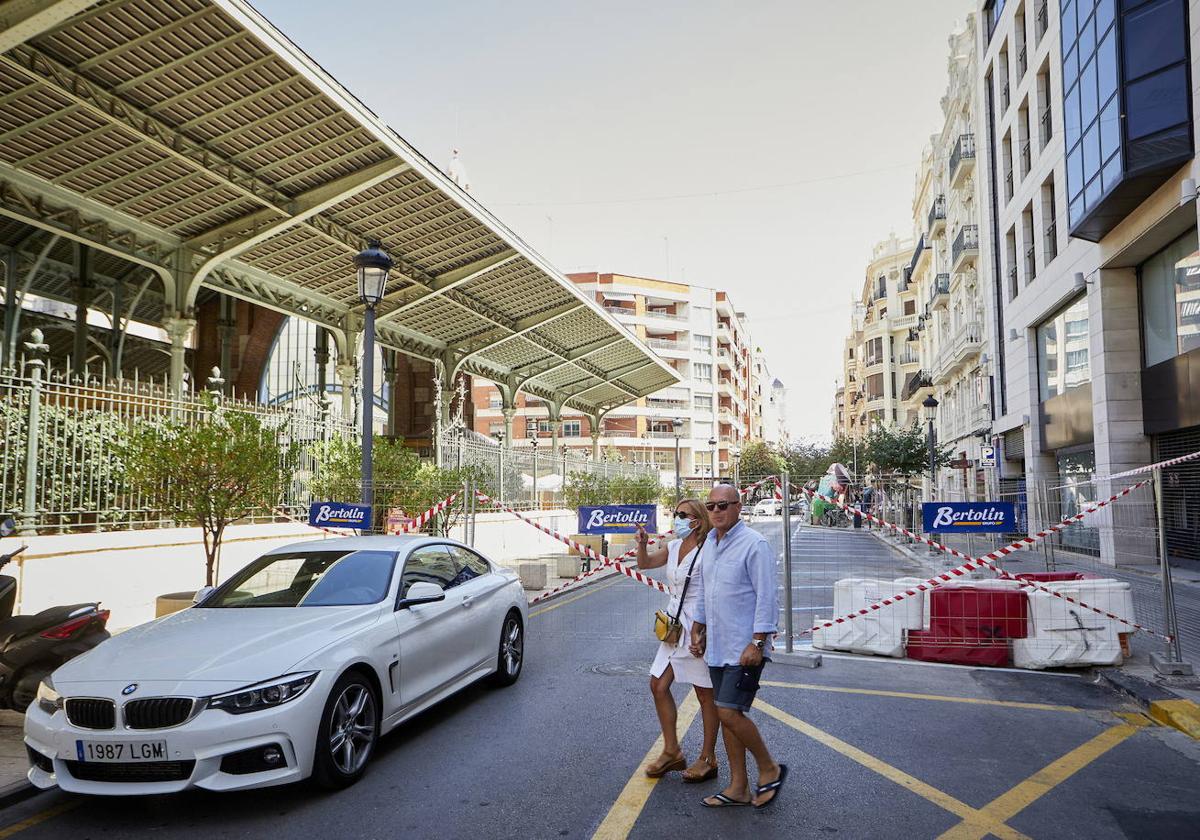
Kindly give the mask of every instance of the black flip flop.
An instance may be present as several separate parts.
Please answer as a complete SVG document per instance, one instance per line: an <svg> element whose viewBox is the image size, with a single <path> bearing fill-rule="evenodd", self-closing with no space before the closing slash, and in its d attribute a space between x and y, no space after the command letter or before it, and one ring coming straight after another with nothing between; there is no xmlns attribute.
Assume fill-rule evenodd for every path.
<svg viewBox="0 0 1200 840"><path fill-rule="evenodd" d="M701 799L701 803L704 807L713 808L719 808L735 806L747 806L752 803L748 801L743 802L733 799L722 793L718 793ZM720 804L712 804L707 801L708 798L716 799Z"/></svg>
<svg viewBox="0 0 1200 840"><path fill-rule="evenodd" d="M775 791L775 795L764 803L753 806L759 810L764 809L769 806L777 800L781 794L781 789L787 777L788 771L788 767L784 764L780 764L780 774L777 780L757 787L755 793L755 797L760 796L766 792Z"/></svg>

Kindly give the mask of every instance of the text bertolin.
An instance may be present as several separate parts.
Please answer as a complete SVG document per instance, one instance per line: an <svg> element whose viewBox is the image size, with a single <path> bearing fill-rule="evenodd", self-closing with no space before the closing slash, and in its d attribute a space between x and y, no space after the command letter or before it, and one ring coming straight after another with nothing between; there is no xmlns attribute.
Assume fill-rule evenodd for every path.
<svg viewBox="0 0 1200 840"><path fill-rule="evenodd" d="M1003 523L1007 513L1002 509L990 506L980 507L972 507L962 510L955 511L951 506L942 506L937 509L932 525L935 530L944 526L965 525L976 525L986 523Z"/></svg>
<svg viewBox="0 0 1200 840"><path fill-rule="evenodd" d="M349 506L340 506L328 504L323 504L318 509L314 522L318 523L353 524L360 524L365 521L366 511L363 507Z"/></svg>
<svg viewBox="0 0 1200 840"><path fill-rule="evenodd" d="M591 510L586 529L637 526L646 526L649 522L649 511L627 510L607 511L601 508Z"/></svg>

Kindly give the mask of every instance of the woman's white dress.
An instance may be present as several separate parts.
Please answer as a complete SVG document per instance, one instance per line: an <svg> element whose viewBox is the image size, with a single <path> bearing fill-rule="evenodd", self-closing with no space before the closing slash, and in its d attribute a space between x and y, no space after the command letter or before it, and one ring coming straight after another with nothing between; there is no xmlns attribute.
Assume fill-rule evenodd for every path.
<svg viewBox="0 0 1200 840"><path fill-rule="evenodd" d="M695 562L692 584L688 587L680 619L683 629L678 645L672 646L661 641L651 669L651 676L660 677L670 664L676 681L710 689L711 681L707 665L703 659L693 656L689 651L690 635L693 617L701 592L696 576L702 573L700 562ZM682 540L672 540L667 547L666 575L672 594L667 610L668 615L673 617L679 608L679 596L683 592L685 580L698 550L694 549L681 560L679 556Z"/></svg>

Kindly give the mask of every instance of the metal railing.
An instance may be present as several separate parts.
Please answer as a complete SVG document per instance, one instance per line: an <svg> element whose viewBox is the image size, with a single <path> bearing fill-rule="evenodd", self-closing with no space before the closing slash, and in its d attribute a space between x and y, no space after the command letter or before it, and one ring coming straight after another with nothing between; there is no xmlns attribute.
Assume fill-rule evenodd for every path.
<svg viewBox="0 0 1200 840"><path fill-rule="evenodd" d="M1041 38L1043 37L1048 28L1048 0L1043 0L1038 4L1036 12L1036 23L1035 30L1036 36L1036 41L1040 43Z"/></svg>
<svg viewBox="0 0 1200 840"><path fill-rule="evenodd" d="M965 162L973 162L976 155L974 138L974 134L964 134L959 136L951 155L949 163L949 167L952 180L956 177L960 165Z"/></svg>
<svg viewBox="0 0 1200 840"><path fill-rule="evenodd" d="M652 349L683 351L688 351L688 346L686 342L678 340L664 339L646 339L646 345Z"/></svg>
<svg viewBox="0 0 1200 840"><path fill-rule="evenodd" d="M1031 169L1031 138L1027 138L1023 143L1021 147L1021 161L1022 165L1021 174L1022 178L1026 177L1029 173Z"/></svg>
<svg viewBox="0 0 1200 840"><path fill-rule="evenodd" d="M1044 247L1045 255L1045 261L1047 264L1057 257L1058 252L1057 231L1056 221L1053 221L1046 227Z"/></svg>
<svg viewBox="0 0 1200 840"><path fill-rule="evenodd" d="M125 471L124 454L138 425L168 420L191 423L213 414L212 404L199 394L173 395L165 380L126 379L111 380L101 371L48 368L42 359L22 359L16 367L0 373L0 510L16 514L26 532L137 528L175 525L155 501L160 496L139 485ZM297 400L286 405L265 405L244 399L220 398L218 411L252 414L274 435L280 449L281 467L291 471L278 506L253 511L251 521L273 521L282 513L302 515L313 498L310 488L322 469L312 447L335 437L358 438L354 424L332 416L319 400Z"/></svg>
<svg viewBox="0 0 1200 840"><path fill-rule="evenodd" d="M969 251L977 251L979 244L979 234L977 225L966 225L960 229L954 241L952 248L952 264L957 264L960 258Z"/></svg>
<svg viewBox="0 0 1200 840"><path fill-rule="evenodd" d="M949 273L939 273L935 277L930 289L930 303L934 302L940 295L949 295L950 279Z"/></svg>
<svg viewBox="0 0 1200 840"><path fill-rule="evenodd" d="M1025 251L1025 261L1026 283L1033 281L1036 277L1037 271L1035 245L1030 245Z"/></svg>
<svg viewBox="0 0 1200 840"><path fill-rule="evenodd" d="M934 201L928 214L927 221L927 230L933 230L936 222L945 220L945 199L944 195L939 195Z"/></svg>
<svg viewBox="0 0 1200 840"><path fill-rule="evenodd" d="M679 322L685 322L690 320L689 316L685 314L680 314L659 310L647 309L644 317L661 319Z"/></svg>
<svg viewBox="0 0 1200 840"><path fill-rule="evenodd" d="M1040 134L1041 147L1044 149L1053 137L1052 116L1052 112L1048 106L1040 114L1039 121L1041 129Z"/></svg>

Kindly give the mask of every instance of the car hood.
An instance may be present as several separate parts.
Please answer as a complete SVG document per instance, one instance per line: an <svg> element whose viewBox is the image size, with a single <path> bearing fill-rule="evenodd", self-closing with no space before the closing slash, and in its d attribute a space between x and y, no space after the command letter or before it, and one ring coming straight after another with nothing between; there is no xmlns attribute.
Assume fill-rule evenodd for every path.
<svg viewBox="0 0 1200 840"><path fill-rule="evenodd" d="M56 687L99 682L143 683L226 682L241 685L287 673L292 666L325 647L377 622L382 608L378 605L360 606L292 608L191 608L123 632L60 667L53 676Z"/></svg>

